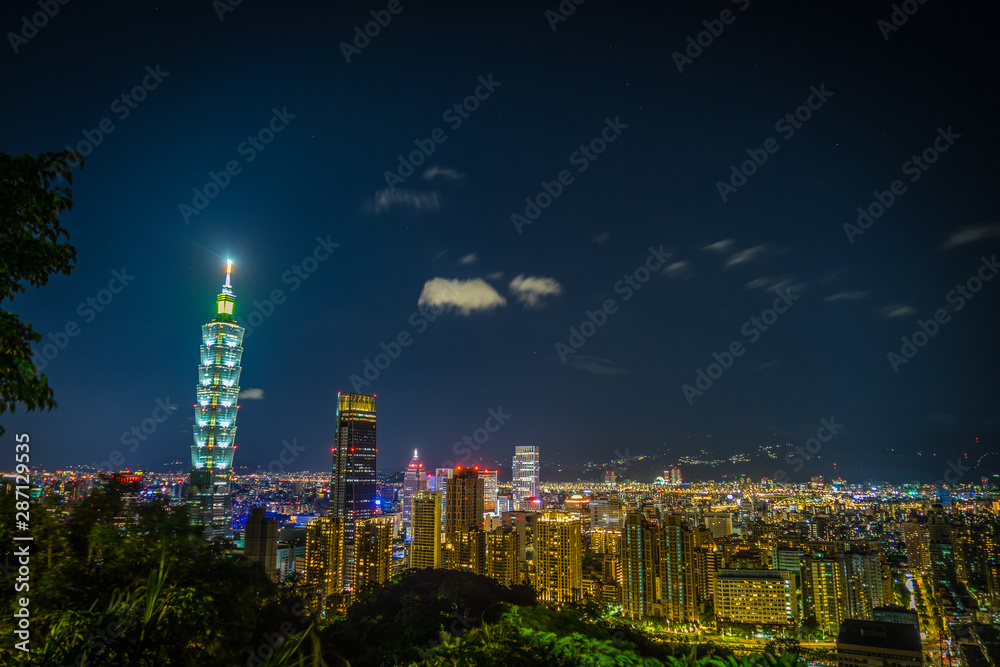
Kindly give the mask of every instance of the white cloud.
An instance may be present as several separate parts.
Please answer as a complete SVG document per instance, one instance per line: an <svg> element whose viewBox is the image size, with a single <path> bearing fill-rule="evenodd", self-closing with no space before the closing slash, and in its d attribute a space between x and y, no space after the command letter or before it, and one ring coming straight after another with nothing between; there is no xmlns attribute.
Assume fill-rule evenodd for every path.
<svg viewBox="0 0 1000 667"><path fill-rule="evenodd" d="M248 400L259 400L264 398L264 390L260 388L248 388L239 392L238 397L239 399Z"/></svg>
<svg viewBox="0 0 1000 667"><path fill-rule="evenodd" d="M464 177L464 175L456 170L448 168L441 168L436 166L427 167L421 179L429 181L439 176L451 181L458 180Z"/></svg>
<svg viewBox="0 0 1000 667"><path fill-rule="evenodd" d="M723 253L727 252L735 243L735 239L729 238L703 247L702 250L715 251L713 252Z"/></svg>
<svg viewBox="0 0 1000 667"><path fill-rule="evenodd" d="M567 357L566 361L575 368L597 375L604 376L612 376L624 374L625 370L610 360L587 355L573 354Z"/></svg>
<svg viewBox="0 0 1000 667"><path fill-rule="evenodd" d="M869 291L842 291L826 297L825 301L829 302L832 301L854 301L868 297L872 293Z"/></svg>
<svg viewBox="0 0 1000 667"><path fill-rule="evenodd" d="M418 300L418 306L437 306L454 309L463 315L469 315L472 311L487 310L506 305L506 300L491 286L480 278L465 280L449 279L436 277L426 282Z"/></svg>
<svg viewBox="0 0 1000 667"><path fill-rule="evenodd" d="M917 309L907 305L893 305L885 307L880 310L881 314L886 317L904 317L914 315L919 312Z"/></svg>
<svg viewBox="0 0 1000 667"><path fill-rule="evenodd" d="M606 242L606 241L610 239L610 234L606 232L603 232L592 239L594 243L602 244Z"/></svg>
<svg viewBox="0 0 1000 667"><path fill-rule="evenodd" d="M725 264L726 268L755 260L770 250L770 244L762 244L738 252L732 255Z"/></svg>
<svg viewBox="0 0 1000 667"><path fill-rule="evenodd" d="M471 253L459 259L459 264L464 265L468 265L473 264L478 261L478 257L476 253Z"/></svg>
<svg viewBox="0 0 1000 667"><path fill-rule="evenodd" d="M946 249L951 248L970 243L991 238L1000 237L1000 225L988 223L981 225L966 227L950 236L943 246Z"/></svg>
<svg viewBox="0 0 1000 667"><path fill-rule="evenodd" d="M679 261L666 266L662 273L675 277L680 275L690 270L690 263L686 261Z"/></svg>
<svg viewBox="0 0 1000 667"><path fill-rule="evenodd" d="M542 302L543 297L557 295L562 292L562 285L553 278L530 276L525 276L521 274L511 281L509 289L519 301L529 308L538 307Z"/></svg>
<svg viewBox="0 0 1000 667"><path fill-rule="evenodd" d="M385 188L376 192L374 198L365 205L369 214L376 215L397 207L409 207L418 212L425 210L438 210L440 206L437 192L422 193Z"/></svg>
<svg viewBox="0 0 1000 667"><path fill-rule="evenodd" d="M503 272L491 272L486 276L488 280L499 280L503 278L504 274Z"/></svg>

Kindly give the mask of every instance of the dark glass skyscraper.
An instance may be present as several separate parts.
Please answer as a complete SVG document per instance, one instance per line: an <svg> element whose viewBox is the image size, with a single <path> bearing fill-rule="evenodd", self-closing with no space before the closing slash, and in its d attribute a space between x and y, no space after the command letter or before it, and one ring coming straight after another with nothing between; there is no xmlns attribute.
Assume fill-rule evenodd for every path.
<svg viewBox="0 0 1000 667"><path fill-rule="evenodd" d="M225 284L217 298L217 316L202 327L201 363L199 367L199 384L196 390L195 423L193 429L192 462L187 502L191 523L204 528L207 538L233 539L231 480L241 367L242 343L245 329L238 325L234 316L235 297L230 284L232 263L228 261Z"/></svg>
<svg viewBox="0 0 1000 667"><path fill-rule="evenodd" d="M336 431L333 452L330 499L330 515L343 518L345 583L353 582L353 559L356 523L376 515L376 397L356 393L338 394L337 400Z"/></svg>

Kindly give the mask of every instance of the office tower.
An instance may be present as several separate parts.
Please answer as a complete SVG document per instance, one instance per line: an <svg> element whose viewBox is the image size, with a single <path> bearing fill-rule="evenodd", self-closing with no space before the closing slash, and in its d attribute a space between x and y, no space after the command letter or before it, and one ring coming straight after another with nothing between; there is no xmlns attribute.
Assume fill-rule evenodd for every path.
<svg viewBox="0 0 1000 667"><path fill-rule="evenodd" d="M412 504L413 496L419 491L427 491L427 477L423 465L418 456L416 449L414 455L404 473L402 504L402 519L405 539L410 540L412 536L411 522L412 516Z"/></svg>
<svg viewBox="0 0 1000 667"><path fill-rule="evenodd" d="M487 534L488 576L509 587L522 583L520 563L520 536L517 530L511 525L506 525Z"/></svg>
<svg viewBox="0 0 1000 667"><path fill-rule="evenodd" d="M695 537L692 531L683 526L681 517L676 515L667 515L662 518L659 534L660 540L658 547L660 568L659 574L660 588L660 599L663 606L664 615L668 620L679 621L697 621L699 617L697 603L697 559L695 553Z"/></svg>
<svg viewBox="0 0 1000 667"><path fill-rule="evenodd" d="M903 523L903 538L906 548L908 567L914 570L930 569L930 563L930 532L927 522L921 520L915 514L911 514L908 520Z"/></svg>
<svg viewBox="0 0 1000 667"><path fill-rule="evenodd" d="M582 566L581 521L578 516L565 512L547 511L538 519L535 539L536 591L539 600L563 602L575 602L582 600Z"/></svg>
<svg viewBox="0 0 1000 667"><path fill-rule="evenodd" d="M483 514L483 497L484 481L475 468L458 468L446 482L447 491L445 525L445 548L444 559L446 568L470 571L483 576L486 572L486 543Z"/></svg>
<svg viewBox="0 0 1000 667"><path fill-rule="evenodd" d="M617 478L616 473L612 470L608 470L604 472L604 483L613 485L616 484Z"/></svg>
<svg viewBox="0 0 1000 667"><path fill-rule="evenodd" d="M843 667L923 667L923 652L919 631L910 624L854 619L847 619L842 625L836 640L837 654L837 664Z"/></svg>
<svg viewBox="0 0 1000 667"><path fill-rule="evenodd" d="M235 298L231 286L232 261L227 264L226 279L221 292L216 298L217 305L215 319L202 326L202 343L200 347L199 385L196 390L195 423L193 428L192 463L187 501L192 525L202 527L209 539L233 539L231 481L241 367L242 343L245 329L238 324L234 315Z"/></svg>
<svg viewBox="0 0 1000 667"><path fill-rule="evenodd" d="M304 577L305 584L310 587L314 604L322 607L327 597L339 594L343 587L343 518L334 516L316 518L307 524Z"/></svg>
<svg viewBox="0 0 1000 667"><path fill-rule="evenodd" d="M621 502L617 498L607 499L591 500L589 506L591 517L591 524L594 530L600 528L617 531L621 530L623 512Z"/></svg>
<svg viewBox="0 0 1000 667"><path fill-rule="evenodd" d="M796 594L795 575L785 570L736 570L722 569L715 578L713 601L717 622L722 625L731 624L741 624L779 628L794 629L798 622L798 603Z"/></svg>
<svg viewBox="0 0 1000 667"><path fill-rule="evenodd" d="M826 557L818 553L816 557L806 559L803 568L803 603L805 617L814 617L819 628L828 635L836 635L849 612L847 572L845 559L841 557Z"/></svg>
<svg viewBox="0 0 1000 667"><path fill-rule="evenodd" d="M718 539L723 537L727 537L733 533L732 515L728 512L720 512L716 513L706 513L704 519L706 528L711 532L713 538Z"/></svg>
<svg viewBox="0 0 1000 667"><path fill-rule="evenodd" d="M484 481L484 511L490 513L495 513L497 509L498 485L498 470L482 470L480 473Z"/></svg>
<svg viewBox="0 0 1000 667"><path fill-rule="evenodd" d="M453 476L454 472L454 468L437 468L435 472L435 485L434 490L440 492L441 512L440 511L441 525L441 534L443 535L445 531L447 491L447 480Z"/></svg>
<svg viewBox="0 0 1000 667"><path fill-rule="evenodd" d="M682 481L681 472L679 468L672 468L670 471L670 483L673 485L681 485Z"/></svg>
<svg viewBox="0 0 1000 667"><path fill-rule="evenodd" d="M622 602L623 612L629 619L636 620L653 613L653 605L657 604L658 535L657 526L648 522L640 513L630 513L626 515L622 529L621 548L621 570Z"/></svg>
<svg viewBox="0 0 1000 667"><path fill-rule="evenodd" d="M899 623L908 624L919 630L919 617L918 612L914 609L910 609L895 605L888 605L874 608L872 613L874 621L881 621L891 623Z"/></svg>
<svg viewBox="0 0 1000 667"><path fill-rule="evenodd" d="M376 397L354 393L342 394L338 392L330 497L330 515L343 519L343 533L344 553L342 561L344 569L344 581L349 584L353 579L355 532L356 522L373 517L376 513Z"/></svg>
<svg viewBox="0 0 1000 667"><path fill-rule="evenodd" d="M393 520L385 516L366 519L356 524L354 595L358 595L387 581L391 578L393 530Z"/></svg>
<svg viewBox="0 0 1000 667"><path fill-rule="evenodd" d="M590 539L591 539L590 546L594 554L615 556L619 555L620 541L621 535L620 530L613 530L602 528L595 528L591 530Z"/></svg>
<svg viewBox="0 0 1000 667"><path fill-rule="evenodd" d="M535 446L516 446L513 461L513 496L516 509L529 511L535 508L527 504L529 498L538 498L540 494L539 476L540 472L539 468L540 460L539 448Z"/></svg>
<svg viewBox="0 0 1000 667"><path fill-rule="evenodd" d="M413 569L436 568L442 568L441 555L441 506L440 501L441 491L419 491L414 495L413 502L412 524L413 534L407 546L408 567Z"/></svg>
<svg viewBox="0 0 1000 667"><path fill-rule="evenodd" d="M272 518L266 518L266 508L262 507L251 508L251 513L245 525L245 537L244 552L247 557L261 563L269 576L276 579L277 573L278 521Z"/></svg>

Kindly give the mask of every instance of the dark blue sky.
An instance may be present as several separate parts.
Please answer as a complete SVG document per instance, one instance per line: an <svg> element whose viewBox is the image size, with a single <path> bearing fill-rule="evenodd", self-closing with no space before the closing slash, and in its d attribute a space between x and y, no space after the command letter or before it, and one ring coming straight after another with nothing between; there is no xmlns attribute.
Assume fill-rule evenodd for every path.
<svg viewBox="0 0 1000 667"><path fill-rule="evenodd" d="M74 321L80 330L45 367L60 407L52 413L5 415L6 438L28 430L39 465L54 467L105 460L117 448L130 469L189 459L200 326L211 319L227 256L236 260L233 283L243 318L276 289L284 299L245 340L241 386L255 391L240 402L237 465L267 465L290 440L305 448L289 469L328 469L336 393L404 331L413 342L362 391L379 394L379 469L403 469L415 447L430 467L455 457L451 445L483 427L492 408L510 415L475 454L508 465L515 444L539 444L545 458L610 460L620 442L679 442L687 436L760 428L804 439L832 414L856 438L996 433L999 281L988 282L958 311L948 294L998 251L995 8L926 3L885 40L877 22L890 19L893 4L687 3L686 7L586 1L553 30L545 13L556 1L526 7L410 2L348 64L340 46L387 3L242 3L222 18L208 1L181 3L68 3L26 42L6 36L0 80L7 120L0 128L0 150L13 154L55 151L102 134L74 181L74 210L63 218L78 252L78 270L14 300L12 308L48 339ZM887 357L941 307L949 321L896 373ZM682 389L737 340L745 350L702 395L687 399ZM866 231L849 242L845 228L898 178L906 189ZM609 298L614 314L562 363L556 346ZM385 176L439 128L446 140L393 192ZM511 218L565 170L567 186L533 222L517 229ZM120 440L168 398L179 407L131 452ZM679 73L675 56L725 11L730 23ZM672 256L628 300L620 283L660 247ZM235 175L196 217L180 211L228 162ZM743 326L772 306L781 288L799 298L752 341ZM77 308L123 270L134 278L99 313ZM724 202L717 184L750 157L767 158ZM19 33L36 3L5 2L0 29ZM292 278L319 240L339 244L306 280ZM941 130L953 136L926 172L903 164L933 145ZM574 153L602 134L615 140L592 159ZM775 124L808 101L814 107L798 128ZM271 124L281 130L258 151L243 143ZM443 114L478 90L467 118ZM423 328L420 303L445 309ZM145 82L133 109L117 99Z"/></svg>

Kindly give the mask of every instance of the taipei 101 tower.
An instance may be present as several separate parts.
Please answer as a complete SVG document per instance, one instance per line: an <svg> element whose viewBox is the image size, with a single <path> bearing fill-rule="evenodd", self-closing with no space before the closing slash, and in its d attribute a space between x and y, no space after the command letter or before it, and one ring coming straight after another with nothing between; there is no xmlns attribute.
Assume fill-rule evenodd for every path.
<svg viewBox="0 0 1000 667"><path fill-rule="evenodd" d="M221 292L217 297L217 312L214 320L202 326L202 343L200 351L199 381L195 409L194 442L191 449L192 463L187 501L192 525L203 527L206 537L210 539L233 539L233 527L231 481L239 390L240 366L244 328L237 324L234 314L235 297L230 283L232 264L231 259L227 265L226 279Z"/></svg>

